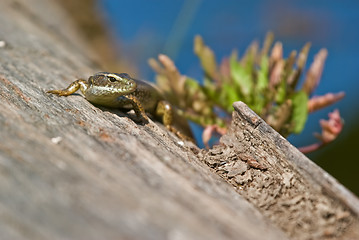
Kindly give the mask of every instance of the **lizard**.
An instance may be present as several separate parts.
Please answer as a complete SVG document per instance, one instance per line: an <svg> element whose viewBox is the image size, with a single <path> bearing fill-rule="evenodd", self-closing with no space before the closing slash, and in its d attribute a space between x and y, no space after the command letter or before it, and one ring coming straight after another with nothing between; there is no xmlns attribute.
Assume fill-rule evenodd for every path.
<svg viewBox="0 0 359 240"><path fill-rule="evenodd" d="M176 113L174 109L169 102L165 100L157 87L146 81L131 78L127 73L120 73L98 72L88 78L88 80L82 79L75 80L67 88L60 90L50 90L46 92L60 96L68 96L80 89L86 100L94 104L110 108L119 108L128 111L132 109L135 111L136 116L146 122L148 122L148 117L146 112L157 118L161 119L166 128L175 134L183 140L187 140L194 141L187 121Z"/></svg>

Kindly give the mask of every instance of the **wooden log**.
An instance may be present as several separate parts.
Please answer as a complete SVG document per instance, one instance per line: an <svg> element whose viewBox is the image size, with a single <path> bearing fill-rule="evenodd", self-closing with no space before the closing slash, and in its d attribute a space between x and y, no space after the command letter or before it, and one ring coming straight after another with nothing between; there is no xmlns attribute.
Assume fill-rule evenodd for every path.
<svg viewBox="0 0 359 240"><path fill-rule="evenodd" d="M0 2L0 97L0 239L238 239L261 239L264 234L270 239L285 239L284 234L267 220L229 185L207 167L192 151L198 151L196 146L183 142L152 121L148 124L141 125L131 120L127 114L93 106L77 93L66 98L46 94L46 90L63 87L78 77L86 77L101 69L90 59L94 56L77 34L65 15L53 1L27 0L12 1L4 0Z"/></svg>
<svg viewBox="0 0 359 240"><path fill-rule="evenodd" d="M242 102L237 102L233 105L235 110L233 114L231 127L227 134L221 138L221 144L202 154L203 160L228 182L232 184L240 194L260 210L262 214L270 219L293 239L355 239L359 237L359 203L358 198L339 183L332 177L300 152L265 122Z"/></svg>
<svg viewBox="0 0 359 240"><path fill-rule="evenodd" d="M46 90L64 87L76 78L89 76L100 69L94 54L80 37L64 12L52 0L1 0L0 5L0 234L0 239L271 239L307 239L319 237L358 238L358 199L297 151L256 116L245 106L236 104L232 131L221 140L223 144L207 152L177 138L159 123L138 124L129 118L130 114L94 106L77 93L66 98L46 94ZM312 224L319 229L313 231ZM316 219L318 223L309 222Z"/></svg>

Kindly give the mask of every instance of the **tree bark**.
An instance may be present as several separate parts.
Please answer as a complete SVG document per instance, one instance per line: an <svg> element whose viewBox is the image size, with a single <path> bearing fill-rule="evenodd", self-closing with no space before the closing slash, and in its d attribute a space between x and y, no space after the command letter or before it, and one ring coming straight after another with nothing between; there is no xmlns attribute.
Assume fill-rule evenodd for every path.
<svg viewBox="0 0 359 240"><path fill-rule="evenodd" d="M80 37L64 12L51 0L1 0L0 5L0 239L264 239L290 239L337 238L342 239L359 237L358 214L358 199L326 173L299 152L242 103L235 103L234 119L230 132L221 139L221 145L207 151L199 149L191 143L182 141L168 131L159 123L151 121L147 124L139 124L131 120L130 114L94 106L77 93L66 98L46 94L46 90L63 88L75 79L87 77L98 71L103 71L96 62L96 56Z"/></svg>

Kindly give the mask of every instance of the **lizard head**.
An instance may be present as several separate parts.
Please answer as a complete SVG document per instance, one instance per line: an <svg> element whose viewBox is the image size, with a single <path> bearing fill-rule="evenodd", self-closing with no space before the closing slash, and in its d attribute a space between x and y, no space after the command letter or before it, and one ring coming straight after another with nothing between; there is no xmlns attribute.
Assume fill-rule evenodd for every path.
<svg viewBox="0 0 359 240"><path fill-rule="evenodd" d="M105 96L124 95L129 94L135 91L137 86L135 80L131 78L128 74L124 73L117 73L99 72L89 77L88 82L91 88L96 89L100 95Z"/></svg>

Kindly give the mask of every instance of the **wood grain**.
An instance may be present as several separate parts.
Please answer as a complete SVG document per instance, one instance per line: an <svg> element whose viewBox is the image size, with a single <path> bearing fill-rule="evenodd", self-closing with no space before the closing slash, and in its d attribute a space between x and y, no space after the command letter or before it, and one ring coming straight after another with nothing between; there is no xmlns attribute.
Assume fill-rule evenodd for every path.
<svg viewBox="0 0 359 240"><path fill-rule="evenodd" d="M94 53L81 38L66 14L52 0L1 0L0 5L0 157L0 239L270 239L353 238L358 237L358 199L347 190L283 139L244 105L236 102L233 125L229 134L221 139L222 144L208 151L200 150L190 142L183 142L165 129L161 124L151 121L145 125L134 122L129 114L94 106L78 94L62 97L45 94L47 90L65 87L75 79L87 77L97 71L102 71ZM316 231L306 223L317 219Z"/></svg>

